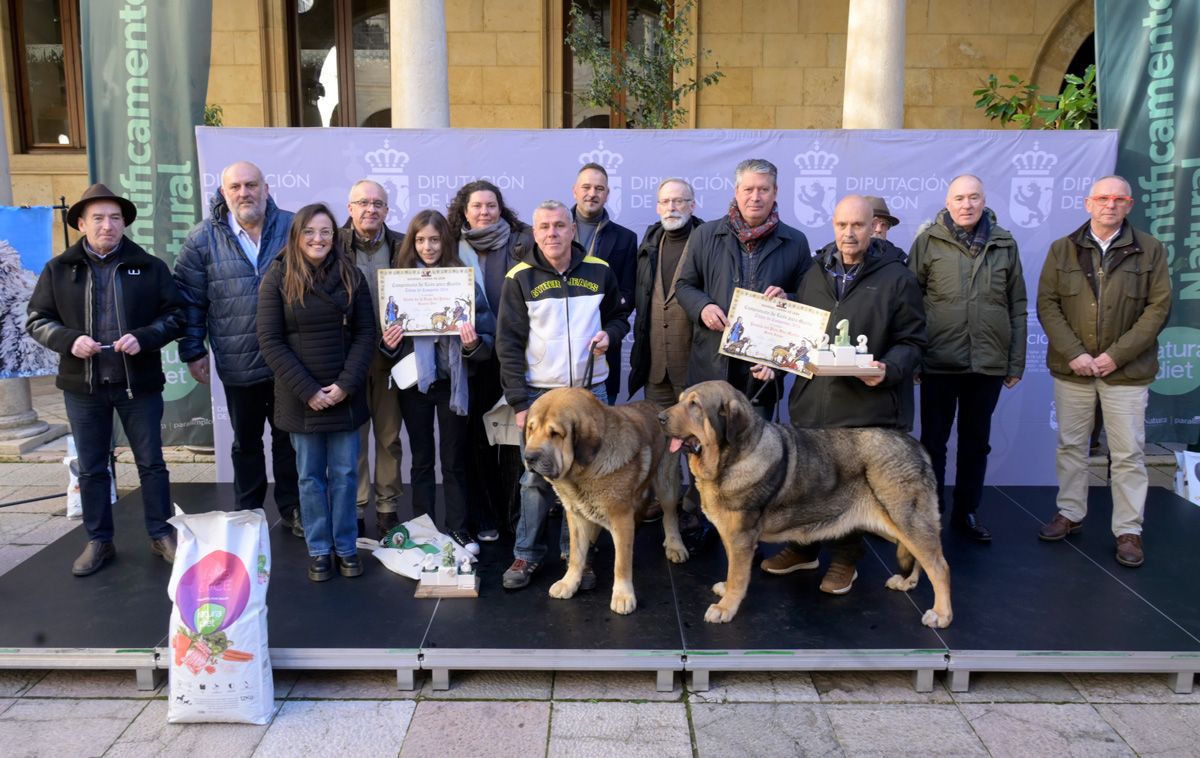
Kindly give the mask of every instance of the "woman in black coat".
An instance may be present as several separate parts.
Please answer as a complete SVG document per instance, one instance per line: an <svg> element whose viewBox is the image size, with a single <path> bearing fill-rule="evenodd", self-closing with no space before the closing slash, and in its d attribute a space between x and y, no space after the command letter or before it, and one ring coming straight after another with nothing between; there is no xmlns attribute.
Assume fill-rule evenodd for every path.
<svg viewBox="0 0 1200 758"><path fill-rule="evenodd" d="M442 474L445 504L445 529L458 544L474 554L480 550L468 527L468 486L465 468L466 440L470 402L468 377L474 368L491 357L493 352L495 324L480 283L476 282L474 323L463 320L444 336L406 336L400 324L392 324L383 333L381 351L395 359L414 354L417 368L417 384L400 390L401 414L409 436L412 461L411 477L414 515L433 514L435 498L434 452L434 431L435 415L439 432ZM455 252L446 218L436 210L423 210L412 219L398 255L399 268L463 267L463 263Z"/></svg>
<svg viewBox="0 0 1200 758"><path fill-rule="evenodd" d="M264 276L257 305L257 334L263 357L275 375L275 426L289 432L297 457L302 521L311 561L307 576L315 582L331 579L335 552L340 573L349 577L362 575L363 567L356 550L356 465L359 445L357 429L369 418L364 385L375 346L374 316L367 282L355 265L334 250L335 218L325 204L311 204L296 212L286 246Z"/></svg>

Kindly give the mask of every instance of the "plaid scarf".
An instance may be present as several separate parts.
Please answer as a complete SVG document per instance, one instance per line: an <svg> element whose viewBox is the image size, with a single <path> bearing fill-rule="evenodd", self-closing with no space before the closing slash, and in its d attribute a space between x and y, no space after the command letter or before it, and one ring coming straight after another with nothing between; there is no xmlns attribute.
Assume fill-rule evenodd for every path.
<svg viewBox="0 0 1200 758"><path fill-rule="evenodd" d="M944 208L938 213L937 222L949 230L956 240L967 252L972 258L977 257L983 250L988 240L995 214L989 208L985 208L973 231L967 231L954 222L948 210Z"/></svg>
<svg viewBox="0 0 1200 758"><path fill-rule="evenodd" d="M768 217L762 224L752 227L744 219L734 199L730 204L728 215L729 224L746 250L753 253L758 244L759 240L771 234L779 224L778 203L774 205Z"/></svg>

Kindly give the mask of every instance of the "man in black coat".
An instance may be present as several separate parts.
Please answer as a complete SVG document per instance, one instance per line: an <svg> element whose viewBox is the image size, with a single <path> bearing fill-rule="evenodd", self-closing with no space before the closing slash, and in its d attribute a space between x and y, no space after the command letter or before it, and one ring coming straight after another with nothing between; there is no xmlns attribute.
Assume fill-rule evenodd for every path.
<svg viewBox="0 0 1200 758"><path fill-rule="evenodd" d="M752 398L756 411L766 419L772 416L782 382L772 381L766 389L758 387L750 380L773 375L770 369L738 360L731 361L719 353L720 337L728 323L727 314L736 287L775 297L794 292L813 261L805 234L781 222L776 201L778 191L776 166L764 159L749 159L738 164L735 174L735 196L725 217L703 224L692 233L676 287L676 297L697 328L694 333L688 371L688 385L715 379L726 380Z"/></svg>
<svg viewBox="0 0 1200 758"><path fill-rule="evenodd" d="M146 525L153 553L172 563L177 549L174 529L166 521L172 516L168 471L162 454L161 431L164 377L159 350L181 335L184 323L183 302L167 265L124 236L124 229L136 219L136 207L101 184L93 184L68 211L68 221L85 235L65 252L51 260L43 270L29 304L26 329L35 340L61 356L56 384L63 391L65 407L77 445L81 498L88 543L71 568L76 577L93 574L115 555L109 460L112 443L114 411L119 415L138 467Z"/></svg>
<svg viewBox="0 0 1200 758"><path fill-rule="evenodd" d="M606 261L616 278L625 309L632 309L636 267L637 237L633 231L612 221L605 207L609 197L608 175L606 169L598 163L586 163L579 171L572 191L576 204L571 210L576 229L576 240L588 254ZM620 390L621 366L621 340L609 345L606 357L610 372L605 385L609 405L615 404Z"/></svg>
<svg viewBox="0 0 1200 758"><path fill-rule="evenodd" d="M872 211L870 203L861 196L847 196L838 203L833 218L835 241L818 251L816 262L804 278L795 297L799 302L831 312L828 323L832 342L837 322L847 319L852 334L865 334L877 367L885 370L884 376L797 378L789 398L789 418L796 427L885 427L907 430L910 426L900 395L912 391L911 379L920 362L927 340L922 294L915 277L901 258L871 239ZM857 574L855 567L866 548L860 535L854 534L831 543L831 564L819 588L830 594L848 593ZM816 568L819 545L803 546L789 544L782 552L764 561L761 568L769 573L785 574L795 570Z"/></svg>

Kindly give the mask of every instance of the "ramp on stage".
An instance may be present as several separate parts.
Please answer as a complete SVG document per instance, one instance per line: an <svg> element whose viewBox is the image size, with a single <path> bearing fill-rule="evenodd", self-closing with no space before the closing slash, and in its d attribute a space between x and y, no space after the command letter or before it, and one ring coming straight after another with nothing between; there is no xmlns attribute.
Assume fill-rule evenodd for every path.
<svg viewBox="0 0 1200 758"><path fill-rule="evenodd" d="M734 622L717 626L703 622L713 583L724 579L724 553L715 541L684 565L669 564L662 553L660 525L644 525L638 533L633 570L639 608L629 617L610 612L612 543L603 535L594 560L599 586L566 602L549 598L546 590L565 570L554 549L528 589L513 593L500 589L500 575L511 560L511 543L484 544L479 599L416 600L413 583L368 558L365 576L313 584L304 575L308 560L303 542L286 532L271 509L273 566L268 602L272 662L276 668L395 670L400 688L412 689L416 670L429 670L436 688L448 687L451 670L643 670L656 673L659 689L670 689L675 672L691 671L693 689L705 689L712 670L912 670L918 690L932 688L934 671L946 670L951 689L965 690L972 671L1110 671L1167 673L1177 691L1190 691L1200 664L1200 604L1196 603L1195 579L1200 571L1200 509L1160 488L1150 489L1145 534L1148 562L1135 571L1114 563L1108 490L1093 488L1087 527L1066 541L1050 545L1036 540L1037 529L1054 514L1054 488L988 487L980 516L993 532L994 543L982 546L947 532L943 545L952 570L954 623L945 631L921 627L920 616L932 604L932 590L925 577L911 594L896 593L883 587L895 563L893 546L872 537L852 593L835 597L818 592L820 570L777 577L755 571L748 596ZM171 567L150 554L137 491L117 502L117 560L92 577L74 578L69 567L87 539L81 529L71 532L0 578L0 667L131 669L146 688L171 661L166 645L170 605L165 592ZM230 485L175 484L173 497L189 513L232 506ZM552 519L547 532L557 536L557 521Z"/></svg>

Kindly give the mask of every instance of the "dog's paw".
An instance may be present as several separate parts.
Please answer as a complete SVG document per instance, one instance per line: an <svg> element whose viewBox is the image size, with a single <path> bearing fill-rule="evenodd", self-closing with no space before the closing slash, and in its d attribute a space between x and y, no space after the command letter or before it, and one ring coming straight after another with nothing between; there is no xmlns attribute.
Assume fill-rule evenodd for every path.
<svg viewBox="0 0 1200 758"><path fill-rule="evenodd" d="M673 544L669 542L664 542L665 552L668 559L674 563L682 563L687 561L690 557L689 550L679 541Z"/></svg>
<svg viewBox="0 0 1200 758"><path fill-rule="evenodd" d="M719 582L710 587L713 593L720 597L724 597L726 587L725 582Z"/></svg>
<svg viewBox="0 0 1200 758"><path fill-rule="evenodd" d="M933 628L945 628L950 625L952 618L952 613L942 616L931 609L926 611L922 618L922 622L925 626Z"/></svg>
<svg viewBox="0 0 1200 758"><path fill-rule="evenodd" d="M569 582L564 578L553 583L549 589L549 595L554 598L561 599L568 599L573 597L576 593L579 586L579 582Z"/></svg>
<svg viewBox="0 0 1200 758"><path fill-rule="evenodd" d="M890 577L886 583L886 587L893 590L905 592L909 591L915 587L917 583L916 578L911 578L897 574Z"/></svg>
<svg viewBox="0 0 1200 758"><path fill-rule="evenodd" d="M707 610L704 619L708 623L728 623L733 619L735 612L729 610L719 604L711 604Z"/></svg>
<svg viewBox="0 0 1200 758"><path fill-rule="evenodd" d="M610 603L610 609L614 612L623 615L631 614L636 608L636 598L633 593L614 591Z"/></svg>

